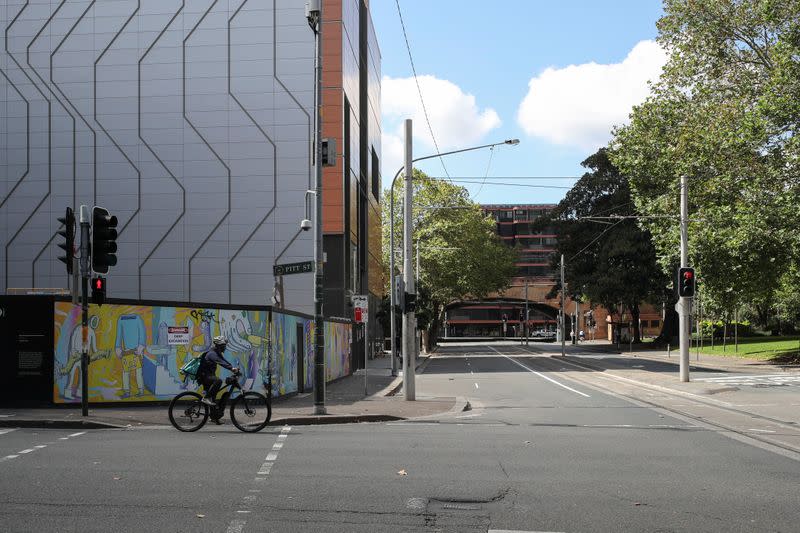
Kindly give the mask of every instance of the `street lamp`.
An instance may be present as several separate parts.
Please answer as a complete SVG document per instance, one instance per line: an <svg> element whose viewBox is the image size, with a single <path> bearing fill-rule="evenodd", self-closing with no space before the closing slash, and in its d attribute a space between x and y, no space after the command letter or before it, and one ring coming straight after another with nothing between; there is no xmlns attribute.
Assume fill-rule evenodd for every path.
<svg viewBox="0 0 800 533"><path fill-rule="evenodd" d="M316 58L315 81L316 88L315 109L316 135L314 144L316 181L315 185L314 264L315 279L314 286L314 322L315 326L314 345L314 415L326 415L325 399L324 334L323 309L323 239L322 216L322 125L321 121L322 85L322 0L309 0L306 4L306 16L310 27L314 33L315 37ZM307 229L308 224L302 223L300 228Z"/></svg>
<svg viewBox="0 0 800 533"><path fill-rule="evenodd" d="M396 339L395 290L395 283L394 274L395 270L394 249L394 192L395 184L397 179L406 167L402 166L396 173L391 183L390 192L390 316L392 375L397 376L397 362L396 358L397 352ZM412 163L423 160L449 155L503 145L507 145L514 146L519 144L519 139L508 139L504 141L478 146L425 156L413 159Z"/></svg>

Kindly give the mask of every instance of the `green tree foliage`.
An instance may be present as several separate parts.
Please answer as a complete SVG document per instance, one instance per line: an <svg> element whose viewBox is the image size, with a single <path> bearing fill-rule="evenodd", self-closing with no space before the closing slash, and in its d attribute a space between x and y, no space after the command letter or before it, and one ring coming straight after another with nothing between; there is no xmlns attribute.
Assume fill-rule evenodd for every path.
<svg viewBox="0 0 800 533"><path fill-rule="evenodd" d="M635 214L627 178L623 177L609 160L607 151L604 147L581 163L589 169L541 224L553 226L558 236L556 262L562 253L565 258L565 277L570 294L586 298L611 310L628 309L635 326L635 342L641 341L638 326L639 306L642 301L659 301L665 296L664 290L668 282L658 265L649 232L641 229L634 218L588 219L584 217L601 217L630 216Z"/></svg>
<svg viewBox="0 0 800 533"><path fill-rule="evenodd" d="M441 180L432 179L415 168L413 184L414 193L412 213L413 224L414 262L419 248L420 263L417 318L420 328L427 330L430 342L435 344L435 334L441 323L445 306L451 302L471 298L482 298L492 292L500 292L507 288L511 278L515 273L516 251L503 243L496 235L493 220L485 215L478 204L472 201L466 189ZM403 193L403 183L399 179L395 189L395 250L402 250L403 221L401 212ZM390 197L388 189L383 196L383 252L385 265L389 265ZM395 259L398 273L402 266L402 255L396 252Z"/></svg>
<svg viewBox="0 0 800 533"><path fill-rule="evenodd" d="M702 298L708 309L727 312L745 302L768 307L783 284L782 277L798 259L798 223L795 214L800 203L800 180L796 131L800 114L800 0L664 0L665 16L658 22L659 42L670 54L661 79L653 86L652 96L634 110L629 125L616 129L610 158L630 180L632 196L639 212L653 217L645 220L665 273L677 263L679 255L679 176L689 176L690 216L690 261L698 269Z"/></svg>

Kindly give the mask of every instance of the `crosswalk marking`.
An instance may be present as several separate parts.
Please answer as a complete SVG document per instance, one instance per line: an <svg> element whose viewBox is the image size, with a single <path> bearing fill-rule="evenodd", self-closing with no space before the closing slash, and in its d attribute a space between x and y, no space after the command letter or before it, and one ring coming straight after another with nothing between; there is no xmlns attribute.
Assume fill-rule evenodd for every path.
<svg viewBox="0 0 800 533"><path fill-rule="evenodd" d="M765 386L800 385L800 375L774 374L776 375L735 375L694 378L694 381L712 384L723 384L747 386L755 386L760 385Z"/></svg>

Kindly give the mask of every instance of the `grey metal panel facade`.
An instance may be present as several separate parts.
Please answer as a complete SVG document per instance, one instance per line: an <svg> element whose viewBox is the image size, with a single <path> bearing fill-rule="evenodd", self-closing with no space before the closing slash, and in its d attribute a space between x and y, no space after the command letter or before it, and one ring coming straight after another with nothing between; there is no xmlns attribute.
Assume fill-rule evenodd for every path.
<svg viewBox="0 0 800 533"><path fill-rule="evenodd" d="M313 184L310 153L313 111L314 41L304 15L304 0L68 0L3 0L0 16L5 39L0 55L0 281L8 287L67 287L64 265L58 261L58 221L66 206L103 205L119 218L119 263L109 276L109 292L112 297L243 304L269 304L273 286L272 263L301 261L312 258L312 232L299 232L299 222L304 216L304 192ZM310 274L286 278L285 306L306 313L313 310Z"/></svg>

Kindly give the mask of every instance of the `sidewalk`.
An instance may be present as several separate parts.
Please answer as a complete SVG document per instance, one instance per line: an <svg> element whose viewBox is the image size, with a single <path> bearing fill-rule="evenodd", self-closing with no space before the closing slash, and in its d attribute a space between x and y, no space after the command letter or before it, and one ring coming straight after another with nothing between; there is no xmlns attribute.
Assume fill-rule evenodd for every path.
<svg viewBox="0 0 800 533"><path fill-rule="evenodd" d="M735 356L732 347L730 356L722 356L699 353L695 349L690 349L690 370L702 370L706 369L736 372L773 374L785 372L800 372L800 365L780 364L771 363L767 361L750 359ZM638 349L635 345L633 351L628 350L628 345L622 344L618 350L617 346L606 341L584 341L571 348L575 349L601 353L618 354L623 358L627 357L660 361L667 364L673 364L677 367L680 363L680 353L676 348L670 351L662 350Z"/></svg>
<svg viewBox="0 0 800 533"><path fill-rule="evenodd" d="M410 419L465 409L465 400L452 397L436 397L417 394L416 401L406 401L401 393L395 394L402 386L402 377L391 377L391 356L385 355L368 361L367 376L367 390L369 394L365 396L365 379L363 370L327 385L325 401L327 415L314 415L314 392L299 393L273 401L271 425L297 425L370 422ZM75 428L119 428L169 425L167 405L124 406L116 405L105 407L89 405L89 416L82 417L80 406L40 408L0 408L0 427ZM417 369L418 373L423 372L429 357L421 356Z"/></svg>

